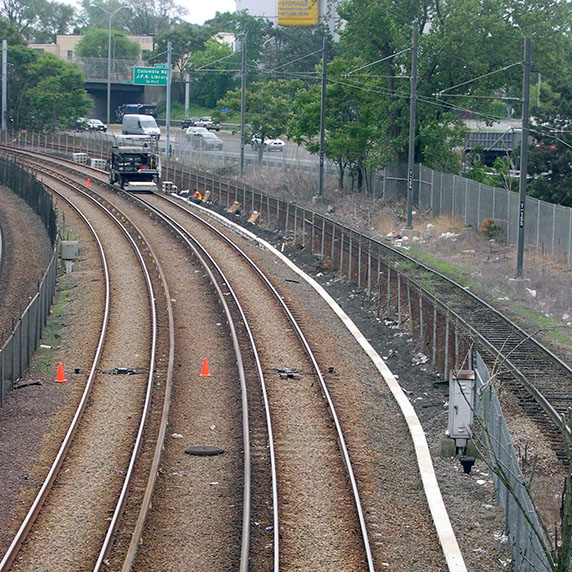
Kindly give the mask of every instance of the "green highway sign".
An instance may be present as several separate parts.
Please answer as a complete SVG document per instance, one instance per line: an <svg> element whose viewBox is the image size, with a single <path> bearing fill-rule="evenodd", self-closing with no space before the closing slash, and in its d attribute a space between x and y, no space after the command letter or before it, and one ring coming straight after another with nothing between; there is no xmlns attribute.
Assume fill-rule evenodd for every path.
<svg viewBox="0 0 572 572"><path fill-rule="evenodd" d="M133 85L167 85L168 73L168 69L155 67L145 67L135 66L133 73Z"/></svg>

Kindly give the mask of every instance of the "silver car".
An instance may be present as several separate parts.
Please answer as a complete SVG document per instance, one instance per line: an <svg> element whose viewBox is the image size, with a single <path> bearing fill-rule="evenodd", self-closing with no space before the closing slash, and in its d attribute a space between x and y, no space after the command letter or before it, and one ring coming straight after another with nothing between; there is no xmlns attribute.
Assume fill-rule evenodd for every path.
<svg viewBox="0 0 572 572"><path fill-rule="evenodd" d="M209 132L205 133L201 132L199 133L195 133L191 136L191 140L192 148L196 149L207 150L223 150L223 140L213 133Z"/></svg>

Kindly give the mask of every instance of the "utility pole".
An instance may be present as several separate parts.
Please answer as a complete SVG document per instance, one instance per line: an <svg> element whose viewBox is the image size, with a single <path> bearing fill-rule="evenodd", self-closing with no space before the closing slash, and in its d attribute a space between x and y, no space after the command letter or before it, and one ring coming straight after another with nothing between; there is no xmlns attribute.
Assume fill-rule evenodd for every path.
<svg viewBox="0 0 572 572"><path fill-rule="evenodd" d="M166 172L168 177L168 173L170 154L170 114L171 92L171 82L172 76L171 69L171 65L172 45L170 41L168 42L167 59L167 78L166 101Z"/></svg>
<svg viewBox="0 0 572 572"><path fill-rule="evenodd" d="M246 35L243 35L241 42L242 57L241 68L241 129L240 152L240 175L243 176L244 172L244 159L245 137L245 110L246 102L245 104L246 92Z"/></svg>
<svg viewBox="0 0 572 572"><path fill-rule="evenodd" d="M529 119L530 87L531 51L530 37L526 37L524 42L523 83L522 129L521 144L520 171L519 206L519 212L517 250L517 259L516 276L521 277L523 273L523 257L525 237L525 216L526 194L528 154Z"/></svg>
<svg viewBox="0 0 572 572"><path fill-rule="evenodd" d="M7 128L7 40L2 40L2 89L1 112L1 129L4 134Z"/></svg>
<svg viewBox="0 0 572 572"><path fill-rule="evenodd" d="M186 72L185 77L185 119L189 119L189 102L190 80L190 74Z"/></svg>
<svg viewBox="0 0 572 572"><path fill-rule="evenodd" d="M323 197L324 166L325 158L325 114L326 94L327 72L327 37L324 35L323 40L322 75L321 98L320 130L320 140L319 163L319 176L318 199L320 201Z"/></svg>
<svg viewBox="0 0 572 572"><path fill-rule="evenodd" d="M418 33L415 24L413 30L413 43L412 52L411 75L410 109L409 132L408 166L407 185L407 215L406 228L411 229L412 225L413 182L414 172L415 130L416 132L416 94L417 72Z"/></svg>
<svg viewBox="0 0 572 572"><path fill-rule="evenodd" d="M110 123L110 109L111 87L111 31L112 19L120 10L124 8L128 8L127 6L123 5L111 12L98 5L96 7L103 11L107 15L108 19L108 59L107 82L107 113L106 115L108 128Z"/></svg>

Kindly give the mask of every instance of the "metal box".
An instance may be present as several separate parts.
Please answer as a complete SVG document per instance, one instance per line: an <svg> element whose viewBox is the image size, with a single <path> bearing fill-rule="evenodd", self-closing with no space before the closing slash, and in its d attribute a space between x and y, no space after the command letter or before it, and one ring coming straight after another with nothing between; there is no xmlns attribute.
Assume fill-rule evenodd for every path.
<svg viewBox="0 0 572 572"><path fill-rule="evenodd" d="M462 446L466 445L466 441L471 438L471 428L473 420L474 400L475 376L474 370L461 370L451 373L449 389L449 437L458 441L460 440Z"/></svg>
<svg viewBox="0 0 572 572"><path fill-rule="evenodd" d="M100 159L92 158L90 167L101 170L105 170L106 166L106 162L107 163L105 159Z"/></svg>
<svg viewBox="0 0 572 572"><path fill-rule="evenodd" d="M73 162L77 163L78 164L88 164L88 160L89 158L87 153L73 153Z"/></svg>
<svg viewBox="0 0 572 572"><path fill-rule="evenodd" d="M78 241L61 241L61 256L62 260L77 260L79 253L79 248Z"/></svg>

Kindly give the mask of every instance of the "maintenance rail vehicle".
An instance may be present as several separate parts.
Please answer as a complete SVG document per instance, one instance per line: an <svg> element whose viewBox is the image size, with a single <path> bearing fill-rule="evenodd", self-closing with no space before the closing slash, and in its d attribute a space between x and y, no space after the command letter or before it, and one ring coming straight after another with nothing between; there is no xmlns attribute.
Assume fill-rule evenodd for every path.
<svg viewBox="0 0 572 572"><path fill-rule="evenodd" d="M114 145L112 149L112 153L109 163L109 182L112 184L118 184L121 189L133 192L139 191L152 192L159 190L160 164L160 157L157 151L156 151L146 144L140 145Z"/></svg>

